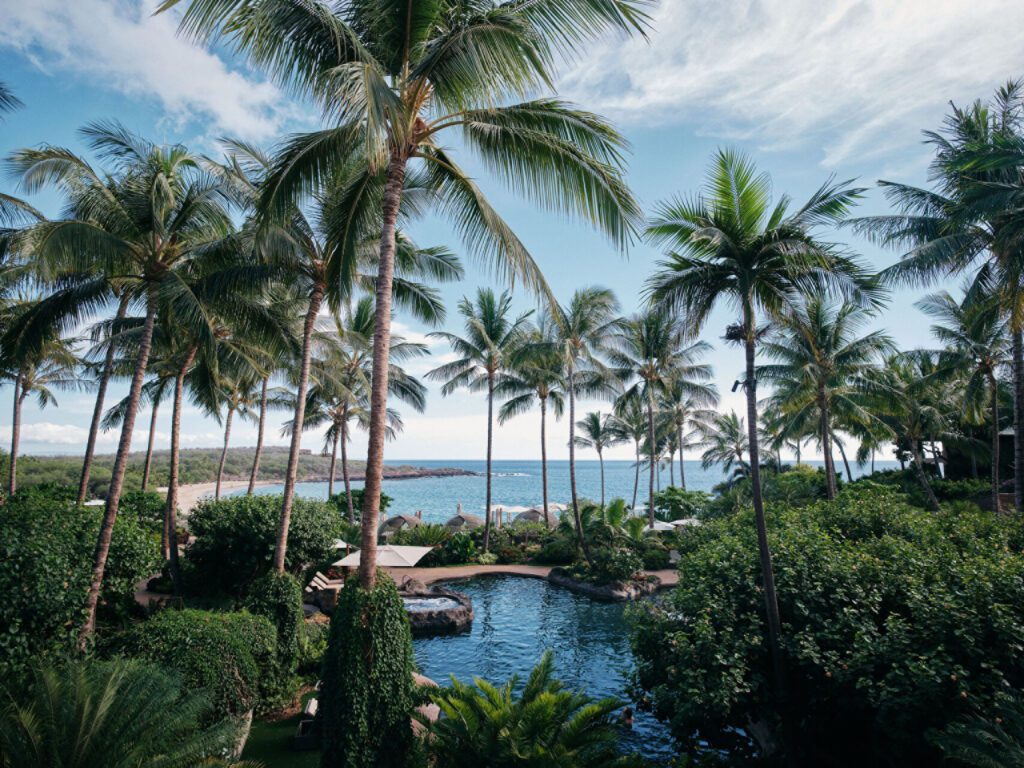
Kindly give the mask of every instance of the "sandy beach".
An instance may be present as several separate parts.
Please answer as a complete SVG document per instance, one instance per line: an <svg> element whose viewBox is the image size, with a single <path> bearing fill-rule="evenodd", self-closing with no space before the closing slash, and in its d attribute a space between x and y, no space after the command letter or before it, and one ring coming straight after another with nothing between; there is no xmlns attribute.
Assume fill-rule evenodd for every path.
<svg viewBox="0 0 1024 768"><path fill-rule="evenodd" d="M200 500L213 497L216 486L215 482L181 485L178 491L178 506L182 516L187 516ZM221 493L222 497L235 490L248 488L248 480L226 480L221 482ZM271 485L278 481L259 481L255 484L259 486Z"/></svg>

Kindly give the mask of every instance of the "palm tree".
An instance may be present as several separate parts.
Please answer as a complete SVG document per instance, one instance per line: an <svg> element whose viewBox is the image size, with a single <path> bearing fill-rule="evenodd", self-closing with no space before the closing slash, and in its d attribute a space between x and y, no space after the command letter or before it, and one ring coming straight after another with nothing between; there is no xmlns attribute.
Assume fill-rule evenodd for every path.
<svg viewBox="0 0 1024 768"><path fill-rule="evenodd" d="M746 374L743 384L746 393L752 494L757 528L770 647L780 699L788 698L779 640L781 627L761 490L757 432L758 423L755 366L758 313L779 318L799 294L836 292L848 299L875 298L877 289L865 270L852 258L818 242L812 234L815 227L840 222L861 192L845 183L827 182L793 213L789 212L789 198L783 197L773 208L770 176L757 172L750 159L729 150L718 150L702 194L690 199L677 198L660 205L646 232L654 242L668 246L670 253L650 282L650 298L656 305L682 312L694 334L704 326L713 307L725 300L739 305L741 321L728 335L745 344ZM793 726L788 717L784 717L786 753L794 755Z"/></svg>
<svg viewBox="0 0 1024 768"><path fill-rule="evenodd" d="M775 391L771 399L783 419L792 425L793 435L783 432L784 437L799 435L805 423L816 423L825 461L827 497L833 499L837 491L836 471L832 456L833 431L837 425L870 424L876 419L862 401L863 390L858 383L882 358L894 350L894 344L887 334L878 330L859 337L856 332L871 316L853 303L834 308L819 297L813 297L794 307L777 321L775 332L762 346L766 356L777 362L759 366L756 373L758 378L774 383Z"/></svg>
<svg viewBox="0 0 1024 768"><path fill-rule="evenodd" d="M661 389L658 408L673 429L674 444L679 453L679 487L686 490L684 449L697 445L695 437L714 414L719 401L717 387L708 381L711 375L711 366L694 364L686 366L678 366L673 369L669 379Z"/></svg>
<svg viewBox="0 0 1024 768"><path fill-rule="evenodd" d="M941 131L925 131L926 141L936 149L929 173L936 188L927 189L880 180L889 201L897 207L898 214L858 219L854 228L885 244L905 250L899 262L883 272L883 277L896 284L922 285L964 274L975 267L972 292L995 297L1009 318L1013 359L1015 478L1024 478L1024 290L1024 263L1020 248L1021 208L1017 200L1024 189L1024 153L1021 148L1024 113L1024 81L1013 81L1000 88L989 106L979 100L964 109L953 105ZM1024 513L1024 481L1014 484L1016 511Z"/></svg>
<svg viewBox="0 0 1024 768"><path fill-rule="evenodd" d="M312 97L335 124L324 130L294 137L288 142L264 196L265 210L285 210L356 156L362 164L364 182L351 185L336 226L337 242L350 261L369 221L380 231L370 424L364 502L360 579L365 589L375 583L377 521L383 460L390 322L397 225L407 176L421 167L440 211L451 218L473 254L493 257L499 274L518 277L527 288L547 291L543 277L520 241L439 141L453 130L512 186L545 207L564 211L599 227L621 248L630 241L640 211L621 178L623 141L604 120L559 101L533 95L553 81L552 62L582 42L608 30L641 31L646 21L642 0L587 0L554 8L547 3L487 2L470 5L454 0L415 4L390 0L374 6L350 0L334 3L317 0L297 4L280 0L190 0L181 28L195 37L223 39L304 96ZM180 0L164 0L161 10L177 5Z"/></svg>
<svg viewBox="0 0 1024 768"><path fill-rule="evenodd" d="M42 348L30 354L20 354L15 350L7 353L16 361L9 366L0 367L0 377L13 381L11 442L9 464L8 491L13 495L17 489L17 462L19 451L22 409L29 396L34 395L40 408L57 403L53 389L72 389L78 387L80 381L77 370L81 362L73 352L71 340L53 339L44 344ZM33 305L28 301L23 308L28 309Z"/></svg>
<svg viewBox="0 0 1024 768"><path fill-rule="evenodd" d="M648 520L652 529L655 523L654 508L655 476L660 454L656 423L657 400L672 380L695 379L706 384L711 375L709 366L695 362L711 347L705 342L688 343L682 324L660 309L650 309L620 324L620 330L615 336L615 345L608 358L623 378L636 378L636 383L626 389L624 396L638 396L646 404L648 428L647 440L651 453L649 471Z"/></svg>
<svg viewBox="0 0 1024 768"><path fill-rule="evenodd" d="M12 111L24 105L10 90L6 83L0 81L0 113Z"/></svg>
<svg viewBox="0 0 1024 768"><path fill-rule="evenodd" d="M42 667L36 672L34 684L24 698L7 703L0 715L0 750L5 768L37 768L60 765L69 768L84 768L101 765L111 768L192 768L230 748L235 729L227 721L211 726L209 700L200 692L184 690L180 683L161 669L132 660L66 662L63 668Z"/></svg>
<svg viewBox="0 0 1024 768"><path fill-rule="evenodd" d="M349 424L354 421L365 428L368 424L368 399L372 362L372 342L375 317L372 297L363 297L345 317L335 314L333 333L320 333L318 345L324 350L322 356L314 360L313 381L309 396L312 413L306 428L329 424L324 446L330 445L332 458L329 479L329 494L333 495L337 451L340 443L342 455L342 470L346 496L348 521L354 524L355 518L346 446L350 438ZM390 393L421 413L425 407L425 388L416 378L409 375L399 364L408 359L429 353L425 345L409 342L398 336L390 338L389 358L393 361L389 374ZM396 412L388 421L392 432L401 428L401 421Z"/></svg>
<svg viewBox="0 0 1024 768"><path fill-rule="evenodd" d="M606 352L610 334L617 328L619 305L613 292L597 286L577 290L567 305L551 310L556 331L555 348L565 373L565 386L568 396L570 490L578 545L589 562L590 556L581 521L575 474L575 408L577 394L602 393L609 391L611 385L610 374L600 357Z"/></svg>
<svg viewBox="0 0 1024 768"><path fill-rule="evenodd" d="M446 332L435 332L430 335L448 341L458 359L427 372L427 379L442 382L442 394L448 396L463 386L470 391L487 391L487 428L484 551L488 551L492 511L493 406L498 375L510 365L517 351L525 343L531 311L512 317L511 296L507 291L498 296L490 288L480 288L475 303L465 296L457 308L464 319L465 337Z"/></svg>
<svg viewBox="0 0 1024 768"><path fill-rule="evenodd" d="M136 418L157 319L158 299L166 304L182 299L181 273L208 257L211 249L232 231L223 184L202 169L201 160L181 145L159 146L133 135L117 123L90 124L81 132L92 150L115 166L112 174L99 173L72 152L59 147L19 150L8 161L28 193L52 185L66 196L68 219L42 222L31 227L28 242L48 274L82 276L74 296L58 315L62 323L76 323L111 298L109 279L115 276L132 301L145 306L145 315L103 519L97 541L93 572L80 639L83 646L94 630L96 607L122 491Z"/></svg>
<svg viewBox="0 0 1024 768"><path fill-rule="evenodd" d="M332 173L310 188L314 204L309 214L295 201L280 204L272 216L256 217L261 190L278 188L272 160L249 145L231 141L229 163L218 167L218 172L231 186L237 199L254 217L250 227L255 249L267 265L286 275L292 289L307 298L301 349L295 377L291 439L273 567L283 573L296 482L318 314L325 300L335 310L350 300L357 287L369 287L376 291L374 279L359 270L375 267L377 255L367 241L379 225L379 208L375 207L383 193L378 175L368 173L366 163L349 157L344 164L334 164ZM386 322L390 331L391 296L427 322L435 325L444 318L444 308L434 290L402 278L402 274L429 274L437 280L461 279L462 270L457 258L442 248L420 249L399 233L392 235L388 280L389 290ZM402 176L402 187L410 187L402 215L415 214L420 189L415 178Z"/></svg>
<svg viewBox="0 0 1024 768"><path fill-rule="evenodd" d="M634 442L635 454L634 467L635 473L631 507L635 511L637 500L639 481L639 475L641 464L641 445L647 436L648 428L647 418L644 404L636 392L629 397L619 397L614 404L614 416L610 426L620 437L623 442L630 441Z"/></svg>
<svg viewBox="0 0 1024 768"><path fill-rule="evenodd" d="M946 291L926 296L916 305L937 321L931 328L932 335L944 345L939 354L939 365L965 376L963 410L966 417L974 423L984 423L986 408L989 412L991 441L991 481L993 510L999 511L999 462L1000 458L999 437L1000 426L999 409L999 369L1011 360L1011 346L1006 318L998 302L986 297L971 299L970 295L960 304Z"/></svg>
<svg viewBox="0 0 1024 768"><path fill-rule="evenodd" d="M594 449L597 453L600 465L601 489L601 508L605 508L605 476L603 458L603 450L620 442L618 434L609 423L609 415L603 415L599 412L588 412L583 419L577 421L576 426L583 434L575 437L575 443L577 447Z"/></svg>
<svg viewBox="0 0 1024 768"><path fill-rule="evenodd" d="M746 475L750 473L750 464L744 457L750 452L749 433L746 429L743 418L737 415L734 410L727 413L716 413L705 428L700 445L704 447L702 458L702 467L706 470L714 466L721 466L727 474Z"/></svg>
<svg viewBox="0 0 1024 768"><path fill-rule="evenodd" d="M549 401L556 418L561 418L564 409L563 372L558 355L554 348L555 330L549 317L542 317L539 326L527 332L524 344L512 357L510 365L498 377L495 389L496 396L508 398L499 409L498 423L503 424L513 417L526 412L536 403L540 406L540 435L542 466L542 501L546 525L551 526L548 480L546 425L547 410Z"/></svg>
<svg viewBox="0 0 1024 768"><path fill-rule="evenodd" d="M639 758L621 755L618 748L619 735L612 718L623 703L614 699L592 700L583 694L566 690L553 677L553 654L546 650L518 695L519 681L515 676L500 688L477 678L473 687L453 679L452 685L433 694L432 698L444 716L433 722L422 721L430 731L425 743L436 764L452 768L472 768L483 765L498 767L556 765L568 768L625 768L642 765Z"/></svg>

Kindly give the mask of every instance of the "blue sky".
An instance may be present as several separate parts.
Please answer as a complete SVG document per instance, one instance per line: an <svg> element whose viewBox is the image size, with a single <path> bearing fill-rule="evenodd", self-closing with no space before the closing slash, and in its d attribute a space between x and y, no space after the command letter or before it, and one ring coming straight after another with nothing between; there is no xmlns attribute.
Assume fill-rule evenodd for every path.
<svg viewBox="0 0 1024 768"><path fill-rule="evenodd" d="M921 129L938 127L950 100L960 103L987 96L1007 78L1024 76L1024 36L1006 31L1024 28L1024 4L1010 0L776 0L664 0L653 9L653 30L648 40L611 38L589 45L564 66L558 87L561 96L613 119L632 145L627 178L646 211L664 197L696 190L716 146L744 149L773 177L776 193L804 199L831 174L871 187L881 178L924 184L929 150L922 144ZM318 126L317 115L224 51L203 49L175 36L174 17L152 17L153 0L0 0L5 29L0 41L0 76L26 104L0 124L0 153L48 142L83 150L75 131L89 121L114 118L148 137L216 153L218 137L235 136L269 146L286 133ZM615 289L626 311L633 311L659 253L641 243L622 256L586 227L540 210L502 188L470 157L464 162L536 257L557 296L567 299L577 287L598 283ZM446 399L432 389L426 415L405 412L406 430L387 451L395 459L482 457L486 409L482 397L463 393ZM63 394L59 408L26 407L23 450L36 453L76 453L81 449L93 402L90 392ZM918 293L899 291L877 321L904 347L930 345L927 320L912 307ZM734 313L724 309L711 318L703 337L716 347L710 357L726 408L740 406L739 397L727 393L743 362L734 348L725 348L718 337ZM527 414L496 432L496 458L539 458L536 418ZM451 310L447 328L459 331L455 302L481 285L496 285L486 267L468 262L466 281L442 289ZM191 407L184 413L184 445L217 446L221 440L218 424ZM427 217L409 232L422 245L444 244L461 253L460 242L443 220ZM880 269L898 257L843 234L839 236ZM0 390L0 440L9 440L10 387ZM566 455L562 426L549 431L549 452L556 459ZM861 207L862 214L885 211L884 199L872 188ZM244 423L234 430L234 445L253 445L255 428ZM429 330L399 316L400 331L417 340ZM415 367L421 373L444 359L447 349L432 340L433 358ZM58 199L41 195L33 201L50 216L59 213ZM143 448L149 416L142 414L133 442ZM275 428L287 415L274 413L271 442L284 443ZM523 310L534 306L533 298L519 291L515 301ZM106 433L99 449L113 451L117 435ZM166 442L168 413L158 426L157 443ZM0 191L18 193L12 181L0 177ZM318 449L319 435L308 433L303 446ZM122 386L111 388L109 403L125 393ZM365 444L357 437L351 455L360 456ZM607 403L589 403L584 407L608 410ZM612 453L628 459L628 447Z"/></svg>

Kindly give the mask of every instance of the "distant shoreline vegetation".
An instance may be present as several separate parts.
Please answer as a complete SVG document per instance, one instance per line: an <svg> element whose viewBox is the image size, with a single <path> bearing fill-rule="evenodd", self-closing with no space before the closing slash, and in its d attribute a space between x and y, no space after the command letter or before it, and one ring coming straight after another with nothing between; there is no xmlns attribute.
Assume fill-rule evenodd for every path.
<svg viewBox="0 0 1024 768"><path fill-rule="evenodd" d="M19 473L24 470L22 485L29 486L50 483L76 486L81 472L82 460L80 455L25 455L19 457ZM221 448L195 448L180 450L180 484L215 483ZM403 464L384 466L384 479L409 479L425 477L470 476L478 473L457 467L430 467ZM288 451L287 447L265 447L261 458L259 483L283 482L287 467ZM298 477L299 482L327 482L331 458L304 449L299 456ZM224 481L249 480L255 447L240 447L228 449L224 472ZM104 497L109 483L114 458L113 454L96 454L88 490L91 497ZM155 451L153 455L153 473L149 485L151 489L167 486L170 461L170 451ZM145 450L129 454L125 485L128 490L141 490ZM364 480L365 461L351 461L352 481ZM6 472L9 455L0 451L0 472Z"/></svg>

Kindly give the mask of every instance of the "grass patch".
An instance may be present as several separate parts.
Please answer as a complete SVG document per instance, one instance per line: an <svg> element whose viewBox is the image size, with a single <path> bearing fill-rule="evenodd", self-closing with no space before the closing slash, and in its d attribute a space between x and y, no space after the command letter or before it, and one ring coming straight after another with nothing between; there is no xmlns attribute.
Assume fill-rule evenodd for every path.
<svg viewBox="0 0 1024 768"><path fill-rule="evenodd" d="M243 760L258 762L265 768L320 768L320 751L309 751L299 752L291 749L291 742L302 716L300 712L288 718L276 720L259 719L254 721L242 755ZM310 692L302 697L303 706L316 693Z"/></svg>

